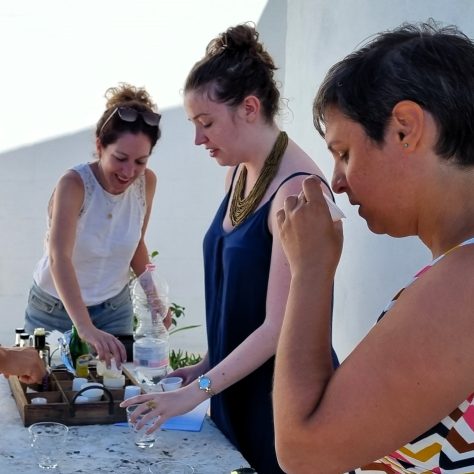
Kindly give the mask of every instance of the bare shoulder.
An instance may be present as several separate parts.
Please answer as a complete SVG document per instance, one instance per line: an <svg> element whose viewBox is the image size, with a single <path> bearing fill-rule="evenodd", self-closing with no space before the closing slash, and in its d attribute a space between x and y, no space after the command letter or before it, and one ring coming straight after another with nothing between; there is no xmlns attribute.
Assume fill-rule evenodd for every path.
<svg viewBox="0 0 474 474"><path fill-rule="evenodd" d="M289 140L288 147L279 169L277 177L278 182L281 183L290 176L295 175L284 183L279 189L275 199L275 207L280 208L287 196L300 194L302 188L302 182L310 175L317 175L328 183L327 179L318 165L308 154L293 141ZM329 191L325 186L325 192L329 193Z"/></svg>
<svg viewBox="0 0 474 474"><path fill-rule="evenodd" d="M54 209L56 215L77 215L82 205L83 205L85 193L84 184L79 174L73 170L68 170L59 179L54 190L48 207L48 211L51 217Z"/></svg>
<svg viewBox="0 0 474 474"><path fill-rule="evenodd" d="M464 374L471 373L474 369L474 347L471 342L474 332L474 319L472 315L474 304L474 245L468 245L456 249L422 274L400 295L394 306L380 324L380 329L391 333L393 339L403 346L407 354L411 354L413 360L421 356L423 360L436 365L436 376L452 384L453 390L456 386L462 391L472 389L472 384L468 378L464 380ZM453 372L454 368L456 373L461 375L455 384L456 377Z"/></svg>
<svg viewBox="0 0 474 474"><path fill-rule="evenodd" d="M145 184L147 188L151 187L155 188L157 183L157 177L155 173L151 169L147 168L146 168L144 173L145 179Z"/></svg>
<svg viewBox="0 0 474 474"><path fill-rule="evenodd" d="M436 264L423 274L413 285L413 294L428 306L433 304L440 307L442 312L451 313L450 322L464 322L471 325L474 331L474 319L471 314L474 302L474 280L472 276L474 272L474 244L469 244L456 248L447 254ZM436 309L435 314L441 312Z"/></svg>
<svg viewBox="0 0 474 474"><path fill-rule="evenodd" d="M70 193L76 196L80 196L82 200L84 193L84 184L78 172L71 170L67 170L59 179L56 185L55 194L60 193Z"/></svg>

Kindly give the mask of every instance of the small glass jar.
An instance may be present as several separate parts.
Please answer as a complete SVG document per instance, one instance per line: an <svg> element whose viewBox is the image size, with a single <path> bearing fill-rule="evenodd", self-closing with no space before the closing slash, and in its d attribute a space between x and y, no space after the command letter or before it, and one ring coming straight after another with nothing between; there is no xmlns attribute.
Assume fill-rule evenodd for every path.
<svg viewBox="0 0 474 474"><path fill-rule="evenodd" d="M21 333L19 337L20 339L20 343L19 347L28 347L31 345L30 342L30 335L27 333Z"/></svg>
<svg viewBox="0 0 474 474"><path fill-rule="evenodd" d="M15 345L16 347L20 347L20 341L21 343L20 336L21 334L26 332L24 328L16 328L15 331Z"/></svg>

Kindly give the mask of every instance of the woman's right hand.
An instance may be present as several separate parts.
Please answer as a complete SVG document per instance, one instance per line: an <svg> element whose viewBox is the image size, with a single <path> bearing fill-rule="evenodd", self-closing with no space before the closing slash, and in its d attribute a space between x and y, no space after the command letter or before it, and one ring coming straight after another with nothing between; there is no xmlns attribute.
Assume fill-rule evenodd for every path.
<svg viewBox="0 0 474 474"><path fill-rule="evenodd" d="M126 362L127 358L126 350L123 344L114 336L93 326L85 329L78 328L79 337L95 348L99 360L104 361L109 368L110 366L110 362L112 358L114 358L119 369L122 362Z"/></svg>
<svg viewBox="0 0 474 474"><path fill-rule="evenodd" d="M37 351L31 347L14 347L10 348L0 347L0 371L7 378L11 375L17 375L20 381L27 384L40 383L43 377L46 373L45 364L40 358Z"/></svg>
<svg viewBox="0 0 474 474"><path fill-rule="evenodd" d="M343 238L341 221L333 222L321 189L321 180L313 175L303 181L303 190L299 196L290 196L285 200L284 207L277 212L277 219L283 248L293 273L304 268L314 268L319 269L325 267L335 272L341 254Z"/></svg>

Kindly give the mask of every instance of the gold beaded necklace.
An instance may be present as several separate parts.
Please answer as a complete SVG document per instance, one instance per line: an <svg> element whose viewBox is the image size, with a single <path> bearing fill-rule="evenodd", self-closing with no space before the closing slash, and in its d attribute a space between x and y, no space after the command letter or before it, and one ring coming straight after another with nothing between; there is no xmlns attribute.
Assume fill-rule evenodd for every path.
<svg viewBox="0 0 474 474"><path fill-rule="evenodd" d="M266 159L257 181L246 198L244 195L247 175L247 170L244 165L236 184L230 207L230 218L231 222L234 227L238 225L250 214L256 209L268 187L275 176L277 172L283 155L286 150L288 143L288 137L286 132L281 131L270 153Z"/></svg>

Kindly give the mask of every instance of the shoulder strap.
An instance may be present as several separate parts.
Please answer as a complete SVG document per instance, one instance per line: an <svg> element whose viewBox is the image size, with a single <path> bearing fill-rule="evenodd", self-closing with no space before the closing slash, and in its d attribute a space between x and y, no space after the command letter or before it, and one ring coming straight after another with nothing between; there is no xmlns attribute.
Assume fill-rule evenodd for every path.
<svg viewBox="0 0 474 474"><path fill-rule="evenodd" d="M286 182L293 178L297 176L310 176L314 174L307 172L295 172L289 176L284 179L270 198L269 201L272 201L279 190ZM332 199L334 202L334 196L332 191L329 185L324 178L318 175L315 175L325 184L329 191Z"/></svg>

